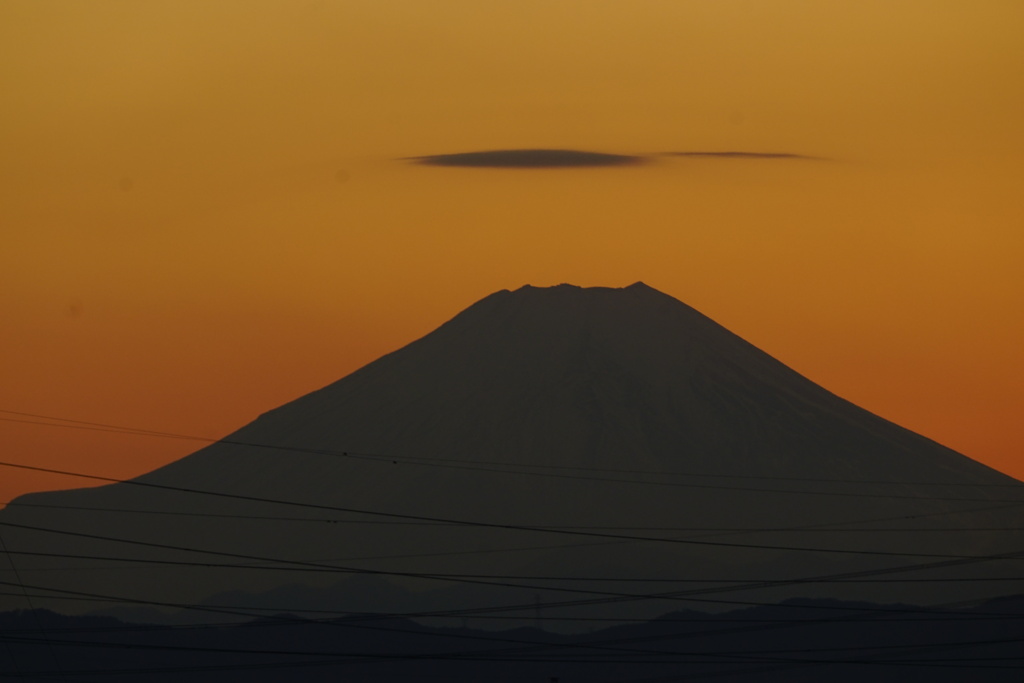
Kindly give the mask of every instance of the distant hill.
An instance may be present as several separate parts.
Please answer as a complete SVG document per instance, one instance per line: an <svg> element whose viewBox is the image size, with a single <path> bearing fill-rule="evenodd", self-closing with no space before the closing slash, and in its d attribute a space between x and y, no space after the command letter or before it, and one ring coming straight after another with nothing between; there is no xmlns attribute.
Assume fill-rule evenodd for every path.
<svg viewBox="0 0 1024 683"><path fill-rule="evenodd" d="M569 637L531 628L491 631L460 627L433 628L405 619L371 614L353 615L345 619L305 620L282 614L241 624L164 627L96 617L69 617L39 610L0 614L0 678L91 681L129 680L142 682L175 680L197 683L243 680L254 683L424 681L455 683L542 681L686 681L706 678L781 683L829 681L840 683L927 681L934 683L1016 683L1024 670L1024 598L1018 597L957 609L926 609L906 605L804 600L735 610L715 615L692 611L672 612L655 621L604 628Z"/></svg>

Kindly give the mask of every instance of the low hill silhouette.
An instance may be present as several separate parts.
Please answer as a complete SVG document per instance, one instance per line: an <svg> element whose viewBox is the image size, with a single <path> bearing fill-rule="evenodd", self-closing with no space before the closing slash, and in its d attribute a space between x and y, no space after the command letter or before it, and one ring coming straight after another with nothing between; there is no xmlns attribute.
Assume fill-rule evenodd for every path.
<svg viewBox="0 0 1024 683"><path fill-rule="evenodd" d="M692 611L673 612L651 622L596 629L588 634L558 635L531 627L489 632L467 628L431 628L407 619L371 614L353 615L345 619L306 620L283 614L235 625L183 625L171 628L96 617L69 617L43 611L0 614L0 637L6 641L0 656L0 676L7 680L44 677L98 682L111 680L212 682L235 676L258 683L348 681L354 683L404 680L462 682L688 680L710 677L776 683L830 680L838 683L926 681L934 683L1006 683L1019 681L1024 665L1020 645L1024 640L1024 599L1017 597L964 608L926 609L906 605L804 600L735 610L716 615Z"/></svg>

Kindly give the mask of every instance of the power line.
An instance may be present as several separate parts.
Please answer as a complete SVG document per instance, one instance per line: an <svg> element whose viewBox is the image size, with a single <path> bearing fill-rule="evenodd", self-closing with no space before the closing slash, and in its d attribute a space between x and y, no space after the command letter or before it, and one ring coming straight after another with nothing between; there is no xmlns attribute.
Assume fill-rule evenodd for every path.
<svg viewBox="0 0 1024 683"><path fill-rule="evenodd" d="M127 481L128 484L195 493L300 506L300 507L369 514L376 514L407 519L438 521L452 524L532 531L542 531L548 533L567 533L571 535L593 536L608 538L642 541L658 541L692 543L700 545L721 545L744 548L782 550L796 550L818 552L842 552L858 554L879 554L872 551L853 551L837 549L807 548L797 548L789 546L770 546L762 544L726 544L714 542L679 539L661 539L643 536L631 536L619 534L605 534L514 525L497 525L459 520L447 520L389 513L378 513L368 511L275 500L182 488L150 484L145 482ZM1019 553L982 556L963 556L916 554L925 557L938 557L960 561L989 561L999 559L1018 559ZM393 573L340 567L333 565L322 565L321 568L337 571L355 571L359 573L374 573L415 576L423 578L434 578L444 580L442 576ZM36 530L87 536L102 539L153 546L153 544L132 541L128 539L121 539L49 529L38 527L28 527ZM296 562L240 555L234 555L236 559L253 559L263 562L283 562L294 566ZM223 555L223 553L174 546L173 549ZM68 473L73 475L110 481L110 478L99 477L77 473ZM628 596L628 599L644 599L656 596ZM883 553L890 555L910 556L915 555L910 553ZM759 586L779 585L780 582L768 582ZM27 526L8 523L3 524L10 526ZM538 586L525 586L533 591ZM799 580L794 583L809 582L809 580ZM795 582L784 581L782 585L791 584Z"/></svg>
<svg viewBox="0 0 1024 683"><path fill-rule="evenodd" d="M567 647L605 650L609 649L618 652L637 652L641 654L668 654L673 655L686 654L690 655L698 653L689 653L626 649L610 646L674 638L675 636L660 633L650 636L606 639L562 644ZM455 637L462 639L493 641L529 646L524 648L507 649L496 651L501 654L539 648L544 649L557 648L560 644L548 642L525 641L521 639L512 639L507 636L486 636L467 634L459 634ZM1018 639L992 639L983 641L958 641L954 643L942 643L941 647L970 646L1000 642L1017 642ZM677 635L684 637L702 636L710 634L728 634L752 630L751 628L693 632ZM804 648L796 651L814 652L821 651L871 649L880 649L874 645L863 648ZM392 626L384 627L370 627L355 624L355 628L367 628L392 632L409 632L409 630ZM309 624L313 622L291 618L276 618L270 621L282 621L286 624ZM325 625L351 627L349 620L341 621L314 622ZM770 628L803 625L803 621L795 624L787 620L780 624L777 620ZM838 619L821 619L809 620L819 624L848 621L844 618ZM109 631L109 628L93 629L80 629L76 632L88 632ZM923 646L919 643L908 646L893 646L919 649ZM760 653L754 651L743 651L742 655L747 656ZM734 653L716 652L712 655L728 655ZM707 617L709 622L717 621L715 617ZM259 625L274 625L270 622L263 622ZM836 609L832 607L824 607L832 612ZM763 627L754 627L753 630L764 630ZM375 615L374 619L381 619L382 615ZM427 635L442 635L434 632ZM416 631L418 635L423 635L422 631ZM864 608L854 608L862 612ZM476 650L475 655L483 654ZM1019 619L1019 614L1013 617ZM102 647L106 644L96 644ZM300 654L290 652L286 654ZM702 657L706 653L699 653ZM327 653L333 655L338 653Z"/></svg>
<svg viewBox="0 0 1024 683"><path fill-rule="evenodd" d="M1013 554L999 556L956 556L956 559L970 561L987 561L997 559L1016 559ZM242 497L247 500L261 500L269 502L276 502L304 507L315 507L319 509L327 509L338 510L327 506L314 506L310 504L279 501L249 497ZM194 493L202 493L212 495L225 495L229 497L237 497L230 494L224 494L216 492L207 492L175 487L165 487L156 485L157 488L170 488L174 490L181 490ZM499 525L499 528L507 528L551 532L552 529L521 527L514 525ZM578 535L608 537L619 538L624 535L616 535L569 532L573 535ZM257 559L262 562L283 562L294 565L294 563L268 558L251 558L243 555L243 559ZM759 549L766 549L764 545L740 544L726 544L730 546L751 547ZM645 541L662 540L649 537L635 537L625 536L629 540L641 540ZM328 565L321 567L330 571L342 571L346 568L340 568L334 565ZM799 550L820 551L828 552L833 549L807 548L799 548ZM766 546L772 549L796 549L787 546ZM41 531L49 531L55 533L68 533L58 530L35 528ZM455 524L462 524L462 520L445 520L446 523ZM155 486L144 482L130 482L126 483L147 486ZM98 537L116 541L133 542L127 539L113 539L109 537ZM663 539L670 542L685 542L684 539ZM697 541L693 543L721 545L717 543ZM486 524L476 523L469 523L475 526L492 526ZM195 549L190 549L199 552L208 553L212 551L203 551ZM176 548L187 552L190 548ZM527 586L532 590L538 586ZM402 518L410 516L397 515ZM848 551L850 552L859 553L859 551ZM94 475L81 475L91 477ZM380 513L384 515L393 513ZM939 556L946 558L951 556ZM341 509L347 512L348 509ZM1011 505L1006 507L1016 507ZM355 570L361 572L364 570Z"/></svg>
<svg viewBox="0 0 1024 683"><path fill-rule="evenodd" d="M822 548L746 543L735 543L684 538L651 537L617 533L580 530L446 518L306 503L164 485L133 480L120 480L112 478L37 467L0 462L0 465L61 473L90 479L108 481L143 487L204 495L232 499L294 506L305 508L422 521L441 522L468 527L519 531L610 539L757 550L769 550L900 557L918 557L952 559L972 559L978 556L947 554ZM18 528L104 539L102 536L63 531L0 521L0 525Z"/></svg>
<svg viewBox="0 0 1024 683"><path fill-rule="evenodd" d="M7 558L15 577L17 584L21 586L22 592L26 601L33 613L37 626L42 634L42 640L53 663L57 670L59 678L64 681L63 668L54 649L53 644L48 634L38 620L38 614L33 607L32 598L24 588L22 581L21 575L9 551L2 534L0 534L0 546Z"/></svg>
<svg viewBox="0 0 1024 683"><path fill-rule="evenodd" d="M58 641L64 644L84 647L209 652L244 654L329 657L336 661L372 661L434 659L455 659L475 661L609 663L686 663L680 657L701 657L706 664L722 656L729 664L737 660L759 662L783 662L793 665L850 663L857 664L941 665L945 663L1019 661L1020 657L1001 657L911 660L905 658L897 660L859 660L815 659L769 656L765 653L816 654L824 652L899 651L917 654L938 649L964 648L1021 642L1020 638L994 638L964 641L949 641L938 643L913 643L905 645L870 645L850 647L826 647L763 651L756 650L724 651L718 650L713 652L624 648L620 645L666 639L665 634L638 637L560 643L530 641L506 636L484 636L461 633L454 636L459 639L511 643L518 647L501 649L379 655L375 654L260 649L223 648L86 641ZM525 653L548 650L560 648L581 649L650 656L657 655L658 659L642 660L634 656L627 659L613 659L609 656L582 658L578 656L521 656ZM411 632L407 630L393 627L370 628L392 632ZM447 634L417 630L416 635L451 636ZM11 642L35 642L31 637L12 637ZM349 626L343 622L324 622L334 626ZM735 629L714 633L737 633ZM815 620L822 624L836 620ZM682 636L703 635L687 633ZM291 620L287 623L306 623Z"/></svg>
<svg viewBox="0 0 1024 683"><path fill-rule="evenodd" d="M1024 550L983 556L941 556L943 560L926 563L813 577L761 581L735 586L640 594L559 586L542 586L518 583L519 576L493 576L487 579L464 575L360 568L327 564L298 560L269 558L244 554L193 548L92 534L49 529L0 521L3 526L116 542L146 547L265 562L279 562L285 565L332 570L340 574L357 574L427 579L431 580L534 590L540 589L602 597L596 599L597 603L657 599L677 600L710 593L769 588L816 583L823 579L859 578L901 572L950 567L989 561L1024 559ZM547 603L541 607L564 607L567 603ZM568 604L595 604L593 598Z"/></svg>
<svg viewBox="0 0 1024 683"><path fill-rule="evenodd" d="M274 564L232 563L89 555L32 551L6 551L7 555L118 562L131 564L234 569L281 572L316 573L339 573L335 568L300 567L280 566L277 559ZM540 581L592 583L609 583L736 584L747 585L751 583L770 581L774 579L664 578L641 577L631 578L622 577L484 574L474 573L438 573L431 576L448 578L505 579ZM1002 577L951 577L943 578L818 580L813 583L952 583L967 582L976 583L1022 581L1020 576ZM79 572L88 569L123 569L123 567L111 566L104 567L63 565L52 569L59 571ZM438 554L391 556L383 558L351 558L347 560L430 557ZM37 572L45 569L32 569Z"/></svg>
<svg viewBox="0 0 1024 683"><path fill-rule="evenodd" d="M678 634L670 637L691 637L757 630L798 627L814 623L821 624L850 621L848 617L812 619L795 622L777 622L759 626L746 626L739 628L720 629L709 631L705 630L695 633ZM797 609L821 609L833 612L837 610L851 610L857 613L853 620L870 619L897 614L905 618L907 612L932 612L934 609L924 609L904 608L900 609L853 607L814 605L792 605ZM367 615L353 619L356 621L387 619L396 617L429 616L465 614L475 610L459 610L457 611L394 615ZM587 642L582 646L587 647L599 646L605 648L610 644L626 642L641 642L650 638L634 638L625 640L617 639ZM747 601L712 600L697 598L698 602L710 602L751 605L763 605L767 604ZM342 623L330 621L317 623L332 625L364 627L350 623L352 619L347 619ZM218 612L225 612L225 610L193 605L181 605L187 608ZM530 643L525 649L546 648L553 647L550 643ZM43 589L66 593L74 593L78 595L90 595L72 591L62 589ZM996 614L997 618L1019 618L1019 615ZM151 601L130 601L149 604L171 605L171 603L158 603ZM306 623L305 620L285 619L288 623ZM652 637L656 639L666 638L664 633ZM505 642L513 642L521 644L521 640L511 641L506 638ZM250 613L243 613L242 616L252 617ZM958 620L963 619L963 615L956 615ZM274 620L280 620L279 616L270 618ZM389 627L382 630L396 630ZM512 651L522 650L521 646ZM530 606L521 605L520 609ZM230 610L234 613L238 615L238 611ZM878 572L862 572L861 574ZM104 596L109 599L114 596ZM34 590L40 588L33 586Z"/></svg>
<svg viewBox="0 0 1024 683"><path fill-rule="evenodd" d="M660 539L648 537L633 537L620 534L601 534L589 532L543 529L514 525L495 525L477 522L464 522L470 526L560 533L578 536L593 536L618 539L673 542L754 549L791 550L898 556L915 556L945 559L957 562L989 561L999 559L1018 559L1021 553L983 556L960 556L917 553L892 553L876 551L855 551L839 549L799 548L788 546L771 546L764 544L742 544L680 539ZM293 566L314 567L342 573L357 573L414 577L477 583L494 583L470 578L443 577L439 575L410 572L391 572L380 570L371 570L261 557L204 550L164 544L156 544L93 534L86 534L4 522L0 522L4 526L118 542L151 547L201 553L262 562L281 562ZM239 496L214 492L205 492L177 487L168 487L140 482L126 482L137 485L236 498ZM266 502L277 502L321 509L350 510L310 504L256 498L242 496L247 500L260 500ZM423 519L419 517L392 513L377 513L405 518ZM501 582L495 584L510 587L524 587ZM779 585L779 582L768 582L764 586ZM538 586L524 586L534 591ZM425 518L437 522L437 518ZM455 522L458 520L442 520L448 522ZM780 582L785 586L791 582Z"/></svg>
<svg viewBox="0 0 1024 683"><path fill-rule="evenodd" d="M504 461L474 460L420 456L374 454L355 451L311 448L245 441L228 438L219 439L169 432L151 430L1 409L2 413L70 423L39 422L0 417L0 421L24 423L51 427L92 429L125 434L196 441L366 460L390 464L401 463L495 472L614 482L698 488L720 488L761 492L797 493L827 495L843 495L876 497L884 494L825 493L812 491L778 491L771 489L714 486L676 482L627 480L575 475L545 475L527 470L560 470L644 475L662 477L682 477L793 481L821 483L984 488L1021 488L1022 482L973 484L962 482L935 482L844 479L763 475L680 472L540 464L528 464ZM488 468L487 466L510 467L515 471ZM952 498L934 498L940 500L971 500ZM913 496L904 496L908 498L928 498Z"/></svg>
<svg viewBox="0 0 1024 683"><path fill-rule="evenodd" d="M839 532L866 533L892 532L896 533L949 532L1001 532L1024 531L1024 526L1002 527L859 527L836 528L840 525L852 524L858 522L837 522L817 525L805 525L794 527L688 527L664 526L573 525L534 525L539 529L599 530L606 531L658 531L702 533L717 535L793 532L797 533L818 532L831 534ZM323 524L343 524L434 527L457 527L463 525L456 523L383 520L365 520L341 519L334 517L301 517L164 510L28 503L14 501L7 504L6 508L30 508L122 513L134 515L145 514L178 517L193 517L266 521L290 521ZM928 517L1007 509L1018 505L1002 505L972 510L947 511L862 520L866 522L903 521Z"/></svg>
<svg viewBox="0 0 1024 683"><path fill-rule="evenodd" d="M874 571L883 574L905 571L914 571L945 566L1009 559L1017 560L1024 556L1024 551L983 556L922 554L918 553L892 553L820 548L806 548L783 546L705 542L688 539L657 538L622 534L596 533L579 527L569 528L482 523L462 520L428 517L330 506L325 506L216 492L116 479L78 473L19 465L12 463L0 463L5 466L44 471L104 481L149 487L167 490L276 504L297 506L305 508L384 517L388 522L408 524L442 524L448 526L468 526L536 532L557 533L613 539L627 541L686 543L766 550L786 550L816 552L836 552L873 555L908 556L943 559L947 562L936 562ZM858 572L844 575L836 575L831 578L819 577L806 577L784 581L763 581L747 582L743 584L696 591L681 591L659 594L636 594L602 591L570 590L570 592L600 595L605 597L549 604L554 606L565 605L595 604L600 601L613 602L625 600L662 599L703 600L689 595L703 595L709 593L786 585L795 585L833 581L841 581L840 576L867 576L871 575ZM488 575L463 575L425 574L364 570L353 570L357 573L377 574L446 580L478 579L485 578L491 580L505 579L517 581L536 580L552 580L554 577L535 577ZM33 529L45 532L79 535L118 542L137 544L189 552L226 554L193 548L137 542L129 539L124 539L35 527L5 523L5 525ZM302 570L294 564L303 564L296 561L271 558L259 558L242 555L234 555L234 557L253 559L263 562L287 564L294 566L280 568L288 570ZM302 452L321 453L320 451L288 448L238 442L236 444ZM556 587L528 585L502 584L494 584L533 590L540 588L547 590L566 590ZM510 609L532 609L535 605L531 602L528 606L475 608L479 610ZM323 571L347 571L352 568L341 568L328 565ZM930 500L950 500L944 498L912 497L911 498ZM1015 503L1001 507L1010 508L1022 504L1017 501L1002 501ZM61 590L34 586L32 590ZM579 581L598 580L594 579L576 577ZM848 581L867 581L871 579L852 579ZM973 499L952 499L960 501L970 501ZM324 453L331 455L348 455L336 453ZM144 602L130 601L136 604L145 604ZM739 530L740 533L746 533L750 530ZM99 558L120 560L124 558ZM194 563L210 566L210 563ZM778 528L768 531L783 531ZM147 435L161 435L155 432ZM998 501L985 500L986 503ZM378 459L384 456L373 456ZM731 529L728 533L737 532ZM69 555L63 557L75 557Z"/></svg>
<svg viewBox="0 0 1024 683"><path fill-rule="evenodd" d="M0 461L1 466L73 476L81 478L155 489L196 494L222 498L275 504L317 510L358 514L395 519L443 523L469 527L510 530L625 540L687 544L766 550L778 550L899 556L940 557L948 558L965 556L839 549L806 548L763 544L747 544L644 536L563 528L487 522L398 513L292 501L167 485L128 479L122 479Z"/></svg>

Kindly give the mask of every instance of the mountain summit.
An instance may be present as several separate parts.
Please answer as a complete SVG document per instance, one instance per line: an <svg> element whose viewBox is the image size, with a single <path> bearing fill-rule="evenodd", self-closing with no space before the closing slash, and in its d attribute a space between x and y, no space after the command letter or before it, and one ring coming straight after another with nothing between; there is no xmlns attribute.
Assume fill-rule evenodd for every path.
<svg viewBox="0 0 1024 683"><path fill-rule="evenodd" d="M1024 485L834 396L685 304L640 282L625 288L530 287L492 293L428 335L326 387L271 411L227 438L130 483L21 497L0 514L7 545L32 556L32 566L18 567L26 583L47 587L50 606L81 611L80 604L58 598L87 593L111 605L120 600L191 604L229 590L237 607L266 606L302 590L321 590L311 602L344 612L387 611L508 616L537 603L559 618L654 616L724 590L737 599L773 600L792 595L931 600L992 595L1021 589L1006 565L1020 560L992 557L1024 548L1019 528ZM283 611L306 609L295 604L273 604ZM895 576L920 582L886 582Z"/></svg>

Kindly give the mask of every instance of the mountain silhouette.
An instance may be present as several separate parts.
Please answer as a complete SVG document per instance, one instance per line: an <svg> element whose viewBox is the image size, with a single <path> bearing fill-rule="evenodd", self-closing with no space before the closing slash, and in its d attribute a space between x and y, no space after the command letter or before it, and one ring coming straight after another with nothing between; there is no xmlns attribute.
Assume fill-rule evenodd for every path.
<svg viewBox="0 0 1024 683"><path fill-rule="evenodd" d="M3 581L28 585L37 605L70 613L138 606L167 611L184 604L235 610L370 612L447 615L489 627L510 618L560 617L569 630L577 618L647 618L682 608L706 609L799 596L936 603L1021 592L1023 484L838 398L679 301L638 282L626 288L530 287L491 294L426 336L325 387L269 412L223 440L126 484L22 496L0 513L0 528L19 572L5 571ZM0 607L20 607L20 595L8 595Z"/></svg>

